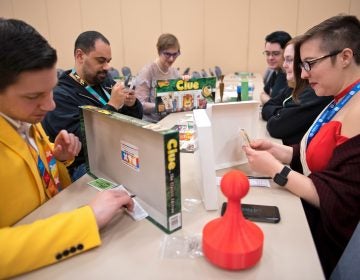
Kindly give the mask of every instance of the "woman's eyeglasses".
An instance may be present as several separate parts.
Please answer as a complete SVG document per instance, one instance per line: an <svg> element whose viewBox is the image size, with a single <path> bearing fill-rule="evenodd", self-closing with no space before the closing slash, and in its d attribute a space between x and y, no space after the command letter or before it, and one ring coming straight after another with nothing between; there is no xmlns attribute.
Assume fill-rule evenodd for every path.
<svg viewBox="0 0 360 280"><path fill-rule="evenodd" d="M292 57L285 57L284 59L284 63L288 64L292 64L294 60Z"/></svg>
<svg viewBox="0 0 360 280"><path fill-rule="evenodd" d="M168 59L172 57L175 59L181 54L180 51L173 53L168 52L164 51L161 53Z"/></svg>
<svg viewBox="0 0 360 280"><path fill-rule="evenodd" d="M308 72L311 71L311 67L318 62L322 60L336 55L343 51L341 50L335 50L337 51L333 51L326 55L313 59L305 61L303 61L300 63L300 67L304 69L304 70Z"/></svg>

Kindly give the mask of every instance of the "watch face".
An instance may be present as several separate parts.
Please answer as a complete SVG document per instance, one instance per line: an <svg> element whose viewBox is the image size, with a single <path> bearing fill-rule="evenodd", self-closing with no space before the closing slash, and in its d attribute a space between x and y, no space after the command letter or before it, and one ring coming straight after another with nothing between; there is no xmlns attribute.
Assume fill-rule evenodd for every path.
<svg viewBox="0 0 360 280"><path fill-rule="evenodd" d="M281 186L283 186L287 183L288 179L280 174L278 174L280 173L276 174L273 180L274 180L274 182Z"/></svg>

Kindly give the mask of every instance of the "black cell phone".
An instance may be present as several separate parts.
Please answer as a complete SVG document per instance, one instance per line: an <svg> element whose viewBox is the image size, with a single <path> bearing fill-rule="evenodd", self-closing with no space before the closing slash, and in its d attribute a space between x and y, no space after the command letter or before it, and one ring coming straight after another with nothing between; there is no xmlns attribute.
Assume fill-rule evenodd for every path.
<svg viewBox="0 0 360 280"><path fill-rule="evenodd" d="M258 222L277 223L280 221L280 215L279 210L277 206L260 205L250 204L242 204L241 206L244 217L252 221ZM227 202L224 202L221 209L221 216L223 216L226 210L227 204Z"/></svg>
<svg viewBox="0 0 360 280"><path fill-rule="evenodd" d="M130 75L126 76L125 79L124 83L125 87L126 87L132 90L135 90L135 84L134 77L133 77Z"/></svg>

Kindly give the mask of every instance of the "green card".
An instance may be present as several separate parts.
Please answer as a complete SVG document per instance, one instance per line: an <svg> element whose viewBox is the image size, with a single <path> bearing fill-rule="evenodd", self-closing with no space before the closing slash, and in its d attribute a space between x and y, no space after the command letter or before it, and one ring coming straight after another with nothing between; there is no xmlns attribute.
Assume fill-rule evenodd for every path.
<svg viewBox="0 0 360 280"><path fill-rule="evenodd" d="M101 191L113 188L117 186L118 185L110 181L103 178L99 178L92 181L88 182L89 185L95 188L100 191Z"/></svg>

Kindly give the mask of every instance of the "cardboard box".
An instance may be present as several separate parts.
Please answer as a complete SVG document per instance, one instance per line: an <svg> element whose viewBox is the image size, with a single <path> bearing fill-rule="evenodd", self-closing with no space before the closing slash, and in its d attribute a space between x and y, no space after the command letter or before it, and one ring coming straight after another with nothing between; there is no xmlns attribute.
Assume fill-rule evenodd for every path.
<svg viewBox="0 0 360 280"><path fill-rule="evenodd" d="M159 80L156 83L155 91L156 95L155 103L155 107L158 114L164 116L170 113L176 112L189 111L200 108L205 109L208 103L214 102L216 82L216 77L210 77L206 78L191 79L187 81L181 79Z"/></svg>
<svg viewBox="0 0 360 280"><path fill-rule="evenodd" d="M255 139L257 136L259 117L259 101L244 101L242 102L235 102L210 104L206 110L210 120L212 128L213 142L213 151L215 159L215 169L217 170L226 168L246 163L247 159L242 149L242 139L239 133L240 129L244 129L250 137L251 139Z"/></svg>
<svg viewBox="0 0 360 280"><path fill-rule="evenodd" d="M82 106L81 126L84 138L84 149L90 174L96 177L104 178L123 185L132 193L136 194L141 205L149 215L149 219L167 233L174 232L182 227L180 177L180 160L179 137L178 131L167 129L163 130L157 125L124 115L91 106Z"/></svg>

